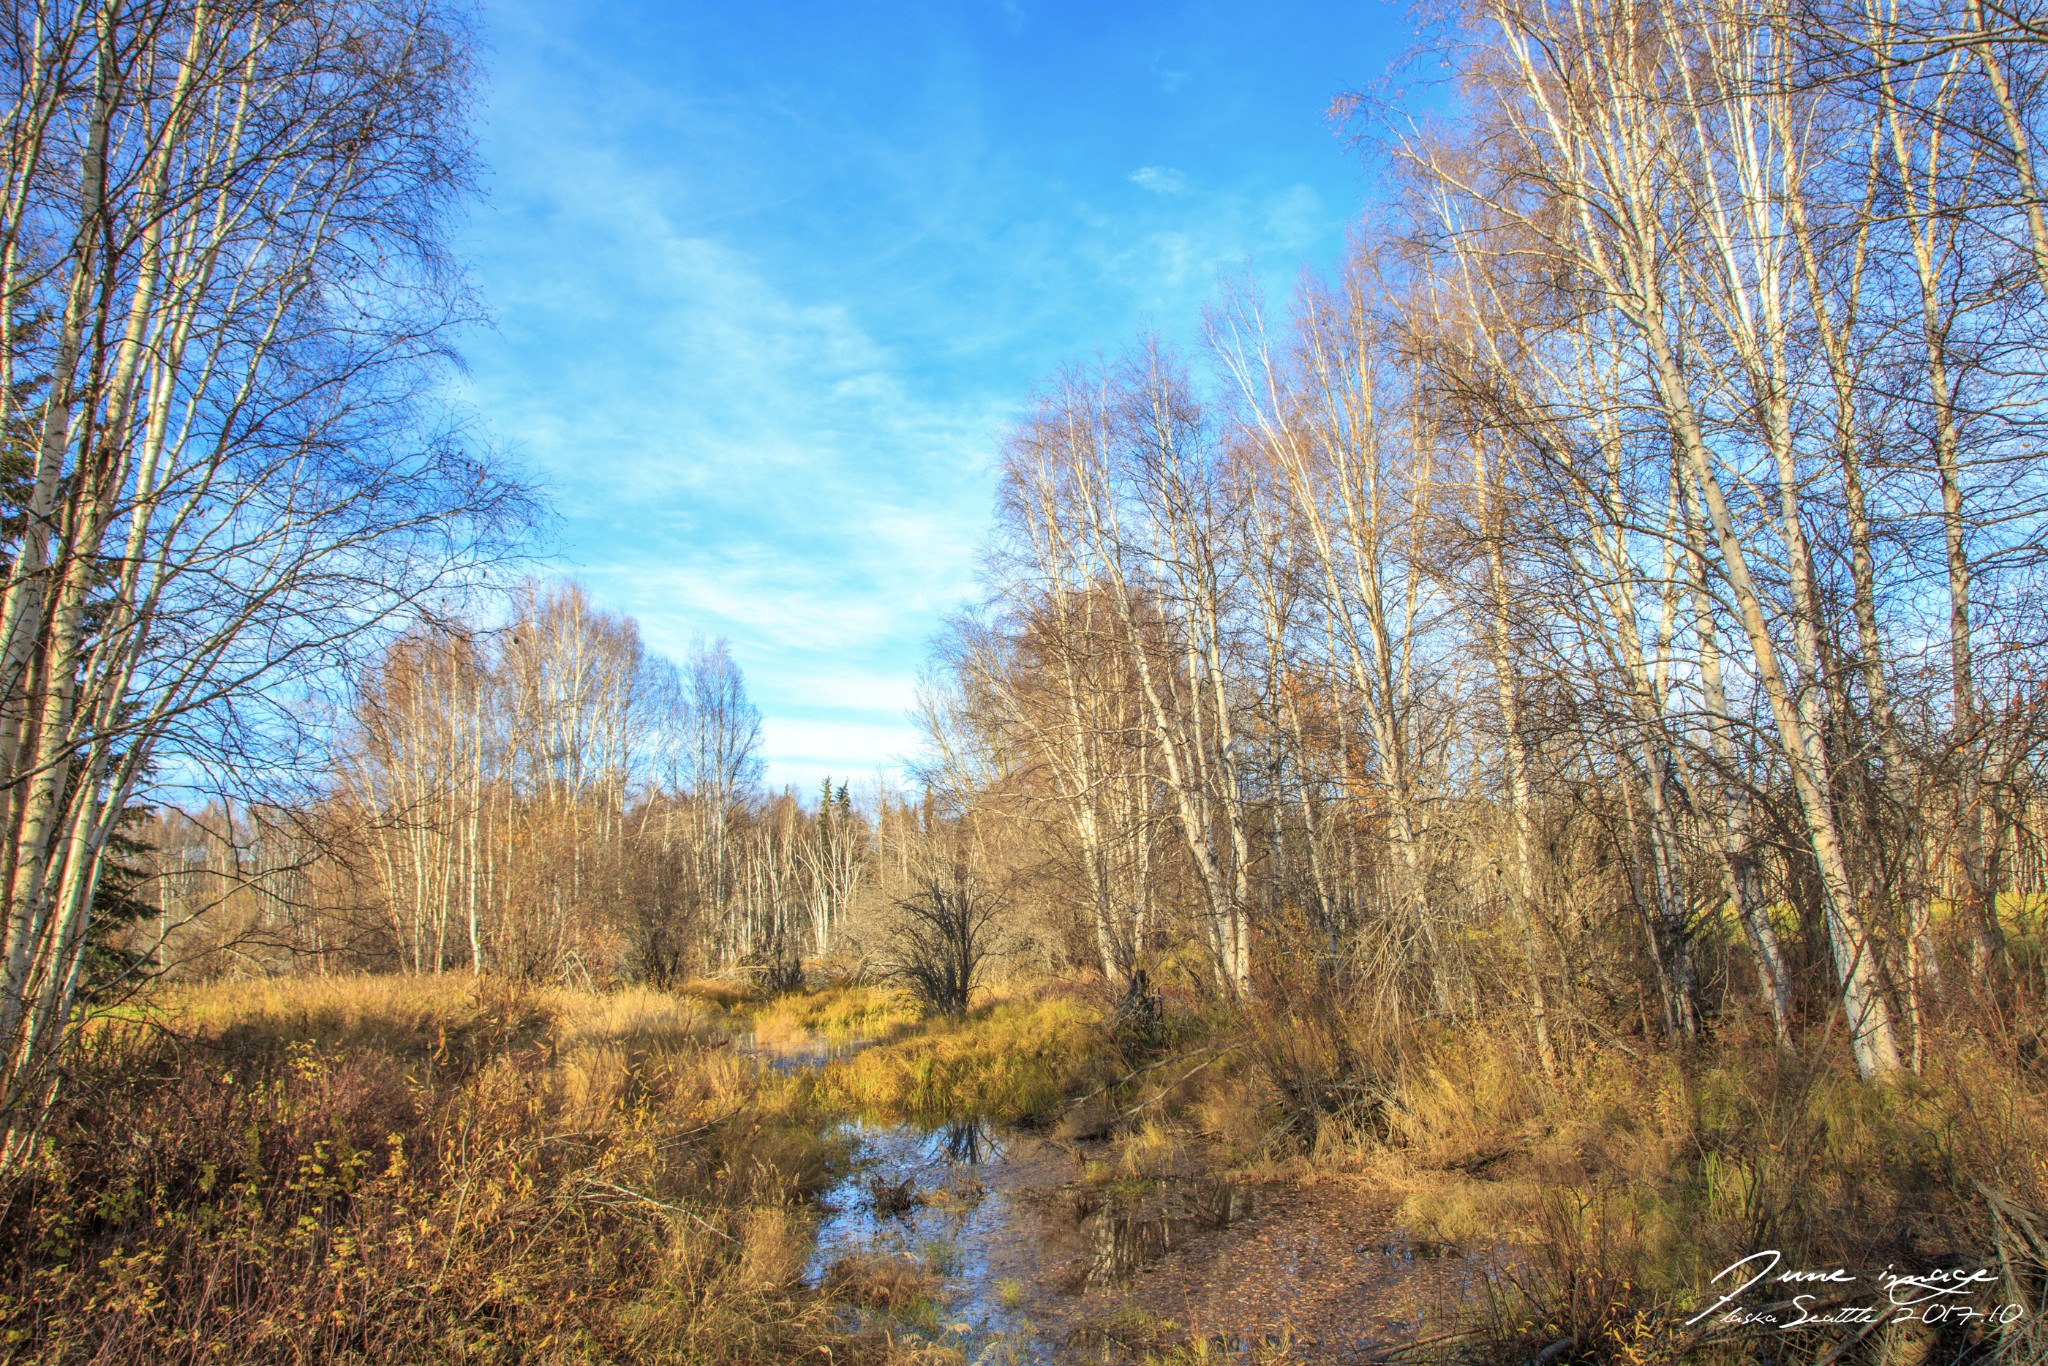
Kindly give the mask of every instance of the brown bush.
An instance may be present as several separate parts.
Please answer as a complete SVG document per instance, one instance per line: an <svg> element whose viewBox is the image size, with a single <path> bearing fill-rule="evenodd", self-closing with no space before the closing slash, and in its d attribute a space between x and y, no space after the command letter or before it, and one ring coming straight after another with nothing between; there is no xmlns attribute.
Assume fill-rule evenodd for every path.
<svg viewBox="0 0 2048 1366"><path fill-rule="evenodd" d="M87 1041L33 1160L0 1190L0 1361L11 1362L618 1362L783 1360L834 1337L826 1304L794 1285L802 1265L787 1209L825 1178L827 1153L786 1096L692 1043L691 1010L470 985L365 981L233 989L190 999L159 1028L105 1027Z"/></svg>

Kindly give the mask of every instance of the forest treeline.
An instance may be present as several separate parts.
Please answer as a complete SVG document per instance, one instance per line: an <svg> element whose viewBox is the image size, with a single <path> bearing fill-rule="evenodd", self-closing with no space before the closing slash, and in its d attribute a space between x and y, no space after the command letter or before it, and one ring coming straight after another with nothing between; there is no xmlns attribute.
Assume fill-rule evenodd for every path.
<svg viewBox="0 0 2048 1366"><path fill-rule="evenodd" d="M762 718L725 641L696 642L680 664L644 647L634 620L595 607L579 586L529 584L513 593L506 618L492 625L441 619L403 633L352 680L322 793L311 801L145 814L134 825L135 861L123 870L154 917L130 930L120 944L140 973L470 972L587 986L637 980L667 987L699 975L738 972L769 986L800 984L805 963L872 956L881 946L844 933L876 892L913 892L944 836L944 824L871 780L857 802L849 783L826 780L819 794L771 793L762 780Z"/></svg>
<svg viewBox="0 0 2048 1366"><path fill-rule="evenodd" d="M733 971L789 985L810 965L928 977L963 998L985 958L1096 980L1140 1005L1156 984L1320 1024L1332 1077L1359 1073L1361 1039L1478 1023L1509 1028L1542 1068L1622 1032L1685 1041L1752 1028L1784 1050L1845 1050L1866 1081L1921 1067L1941 1029L1965 1017L2028 1038L2044 971L2042 336L2048 319L2048 204L2036 179L2048 29L2034 12L1975 1L1905 7L1484 0L1434 23L1454 76L1420 124L1386 101L1353 111L1385 190L1343 266L1281 303L1228 287L1187 350L1151 338L1049 382L1005 442L985 596L942 637L921 712L929 743L913 790L769 794L759 778L760 719L722 642L668 662L573 587L539 585L464 600L532 519L532 495L429 398L451 328L471 315L445 232L469 171L467 19L432 6L130 3L16 5L2 34L10 104L5 216L6 583L0 614L0 737L9 917L0 1025L10 1126L38 1111L75 1006L155 974L397 969L604 983ZM210 805L163 803L157 785L224 794Z"/></svg>
<svg viewBox="0 0 2048 1366"><path fill-rule="evenodd" d="M2040 15L1997 5L1510 3L1474 4L1440 29L1458 76L1445 113L1424 127L1360 106L1390 198L1333 278L1308 278L1285 307L1230 288L1188 354L1151 339L1057 379L1007 443L990 601L959 623L934 709L946 789L965 810L1029 827L1114 980L1173 945L1192 945L1220 992L1333 997L1384 1022L1511 1020L1541 1063L1629 1019L1680 1042L1753 1018L1782 1044L1846 1047L1866 1081L1923 1065L1934 1019L1966 1000L2025 1033L2039 1001L2043 896L2043 378L2048 232L2036 169L2048 49Z"/></svg>
<svg viewBox="0 0 2048 1366"><path fill-rule="evenodd" d="M1372 135L1390 194L1341 269L1273 305L1246 286L1221 295L1190 352L1151 339L1051 382L1006 442L986 598L943 638L922 716L930 741L917 799L769 799L757 781L758 720L720 647L672 667L572 591L527 590L503 628L413 633L359 681L323 816L351 874L297 946L321 960L667 979L737 966L792 982L862 907L878 926L913 877L899 850L939 840L1018 945L1123 990L1141 968L1247 1003L1296 998L1385 1025L1512 1019L1540 1064L1617 1027L1686 1041L1752 1019L1783 1047L1837 1038L1866 1080L1922 1065L1935 1019L1964 1001L2007 1019L2038 998L2044 895L2041 341L2048 303L2048 229L2032 155L2046 51L2034 19L1980 5L1884 14L1826 6L1482 5L1444 28L1460 76L1445 118Z"/></svg>

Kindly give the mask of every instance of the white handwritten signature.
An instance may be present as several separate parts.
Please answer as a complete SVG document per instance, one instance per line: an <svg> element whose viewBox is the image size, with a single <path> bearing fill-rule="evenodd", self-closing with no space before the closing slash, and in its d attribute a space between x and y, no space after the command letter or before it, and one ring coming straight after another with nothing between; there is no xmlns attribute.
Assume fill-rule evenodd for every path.
<svg viewBox="0 0 2048 1366"><path fill-rule="evenodd" d="M1996 1273L1984 1268L1949 1268L1915 1273L1899 1272L1890 1267L1874 1278L1884 1298L1880 1304L1838 1306L1820 1314L1810 1312L1820 1296L1812 1291L1794 1295L1789 1304L1798 1317L1781 1323L1775 1312L1728 1307L1761 1283L1791 1287L1853 1287L1867 1279L1842 1267L1780 1270L1784 1258L1779 1250L1765 1250L1746 1256L1717 1273L1710 1285L1745 1273L1747 1278L1686 1322L1687 1328L1719 1313L1730 1325L1765 1324L1781 1328L1870 1323L1880 1314L1936 1320L1953 1307L1962 1315L2010 1322L2009 1305L1987 1311L1961 1309L1962 1301L1997 1283Z"/></svg>

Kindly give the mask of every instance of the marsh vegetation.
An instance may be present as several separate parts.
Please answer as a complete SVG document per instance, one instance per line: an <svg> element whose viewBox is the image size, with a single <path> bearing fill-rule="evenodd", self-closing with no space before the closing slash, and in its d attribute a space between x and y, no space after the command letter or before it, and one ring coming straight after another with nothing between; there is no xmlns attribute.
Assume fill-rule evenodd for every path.
<svg viewBox="0 0 2048 1366"><path fill-rule="evenodd" d="M1996 1269L2002 1293L2039 1294L2038 1222L2011 1177L2040 1172L2044 1100L1986 1050L1960 1053L1907 1088L1873 1092L1844 1065L1787 1078L1767 1036L1712 1058L1611 1052L1550 1078L1517 1066L1503 1041L1466 1036L1389 1080L1376 1127L1300 1131L1251 1024L1170 994L1161 1009L1171 1041L1120 1036L1107 1005L1069 987L1018 984L958 1017L926 1016L905 991L858 985L763 997L718 984L604 993L450 976L311 979L188 986L93 1024L34 1156L5 1178L0 1359L25 1362L872 1361L1517 1360L1566 1341L1548 1360L1750 1360L1757 1334L1685 1329L1719 1267L1764 1244L1810 1263L1974 1263ZM1932 1335L1873 1334L1875 1348L2027 1361L2027 1338L1960 1325ZM1820 1328L1784 1336L1784 1347L1818 1358L1849 1335Z"/></svg>

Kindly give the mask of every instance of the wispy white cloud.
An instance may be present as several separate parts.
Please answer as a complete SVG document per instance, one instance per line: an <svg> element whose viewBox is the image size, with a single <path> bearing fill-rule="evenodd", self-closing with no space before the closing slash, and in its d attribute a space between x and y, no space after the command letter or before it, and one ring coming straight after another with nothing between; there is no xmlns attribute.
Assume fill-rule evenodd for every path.
<svg viewBox="0 0 2048 1366"><path fill-rule="evenodd" d="M1188 186L1188 179L1184 172L1174 167L1148 165L1140 168L1130 174L1129 180L1140 187L1154 193L1166 195L1178 195L1186 193Z"/></svg>
<svg viewBox="0 0 2048 1366"><path fill-rule="evenodd" d="M763 726L770 756L765 778L773 788L789 784L805 791L823 775L855 782L880 770L901 775L901 762L914 757L920 739L906 718L892 724L880 722L822 721L784 716L770 716Z"/></svg>
<svg viewBox="0 0 2048 1366"><path fill-rule="evenodd" d="M820 764L840 773L894 759L914 743L905 721L924 635L973 588L974 551L991 505L985 467L1003 414L995 404L933 396L842 300L806 301L774 283L743 247L693 231L627 154L589 140L573 125L530 121L516 130L522 158L501 172L500 196L546 234L488 237L479 265L502 324L472 347L471 402L551 481L564 521L564 569L586 579L605 604L637 616L651 648L679 655L693 636L727 636L765 714L770 776L798 783Z"/></svg>
<svg viewBox="0 0 2048 1366"><path fill-rule="evenodd" d="M1202 196L1186 208L1162 206L1148 228L1119 223L1120 231L1099 233L1085 250L1104 281L1113 281L1129 293L1181 309L1183 318L1194 318L1220 278L1242 273L1250 263L1295 262L1324 229L1328 212L1311 186L1292 185L1264 194L1231 193ZM1275 283L1286 288L1291 273L1276 273Z"/></svg>
<svg viewBox="0 0 2048 1366"><path fill-rule="evenodd" d="M1003 428L1042 376L1149 323L1192 327L1215 278L1259 257L1285 277L1343 218L1274 159L1218 160L1214 107L1175 102L1177 122L1139 132L1141 104L1171 90L1208 65L1176 49L1170 68L1132 51L1128 83L1097 82L1109 100L1077 141L1046 129L1041 91L997 86L1041 67L1010 39L1050 18L1010 2L976 35L945 12L823 17L795 44L715 7L671 7L633 0L572 15L545 0L492 0L496 65L485 137L497 206L478 215L469 246L501 330L472 344L471 398L495 431L552 481L561 517L561 569L585 579L602 605L635 615L651 648L678 655L695 635L728 637L766 716L771 777L807 786L823 771L866 773L915 747L906 717L927 638L975 588L975 556L993 508L993 464Z"/></svg>

